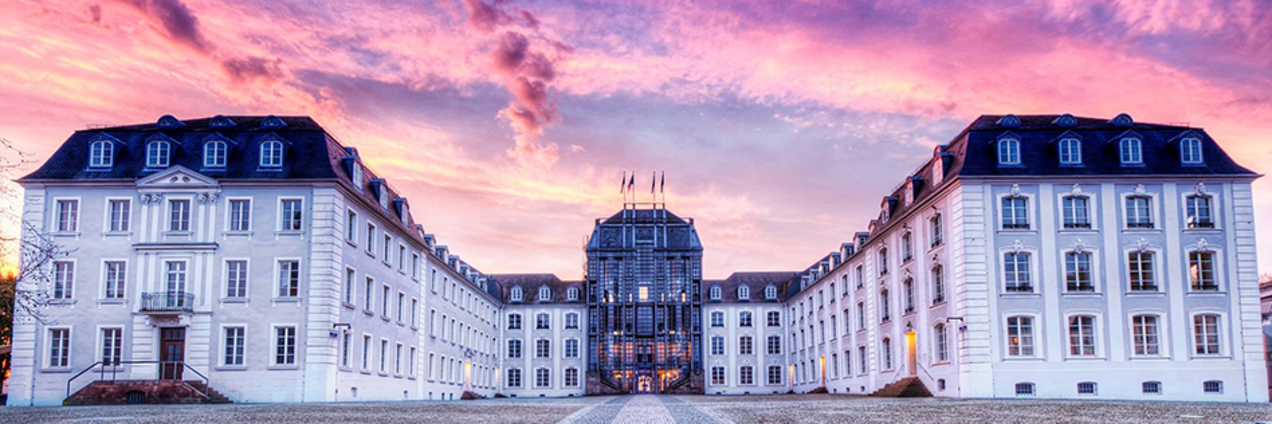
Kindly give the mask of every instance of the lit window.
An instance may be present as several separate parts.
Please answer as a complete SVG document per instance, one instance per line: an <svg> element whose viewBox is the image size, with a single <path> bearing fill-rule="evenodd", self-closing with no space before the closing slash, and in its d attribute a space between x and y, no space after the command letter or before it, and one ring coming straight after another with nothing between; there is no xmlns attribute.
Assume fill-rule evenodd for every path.
<svg viewBox="0 0 1272 424"><path fill-rule="evenodd" d="M1215 291L1219 290L1215 272L1214 253L1206 251L1194 251L1189 253L1189 273L1191 290L1198 291Z"/></svg>
<svg viewBox="0 0 1272 424"><path fill-rule="evenodd" d="M1033 318L1029 316L1013 316L1007 318L1007 336L1008 350L1007 355L1011 357L1030 357L1034 356L1034 349Z"/></svg>

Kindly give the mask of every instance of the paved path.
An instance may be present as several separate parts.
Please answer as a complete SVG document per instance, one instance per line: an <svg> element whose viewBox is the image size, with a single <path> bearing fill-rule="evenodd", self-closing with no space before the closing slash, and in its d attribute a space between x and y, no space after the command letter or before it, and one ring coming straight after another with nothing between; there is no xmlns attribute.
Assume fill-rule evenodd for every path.
<svg viewBox="0 0 1272 424"><path fill-rule="evenodd" d="M699 409L693 402L687 402L669 395L641 395L616 397L606 402L588 407L575 413L561 421L562 424L692 424L729 423Z"/></svg>

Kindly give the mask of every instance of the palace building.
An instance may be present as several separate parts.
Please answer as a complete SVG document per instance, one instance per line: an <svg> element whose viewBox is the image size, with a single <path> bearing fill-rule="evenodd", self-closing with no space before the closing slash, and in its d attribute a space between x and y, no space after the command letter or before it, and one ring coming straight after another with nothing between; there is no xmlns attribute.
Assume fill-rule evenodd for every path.
<svg viewBox="0 0 1272 424"><path fill-rule="evenodd" d="M585 248L586 268L577 282L549 274L485 274L450 250L412 216L411 203L387 180L362 164L362 155L307 117L225 116L182 121L166 115L154 123L78 130L37 170L24 178L24 243L50 240L63 248L41 264L40 278L19 282L50 297L38 316L17 310L9 405L189 402L314 402L368 400L445 400L489 396L554 397L633 393L732 394L828 393L973 398L1064 398L1266 402L1268 398L1251 185L1260 176L1234 162L1202 128L1135 122L1125 114L1109 119L1053 115L979 117L879 200L879 214L859 233L800 271L733 273L723 280L702 279L704 246L692 220L671 213L664 202L625 202L620 212L597 221Z"/></svg>

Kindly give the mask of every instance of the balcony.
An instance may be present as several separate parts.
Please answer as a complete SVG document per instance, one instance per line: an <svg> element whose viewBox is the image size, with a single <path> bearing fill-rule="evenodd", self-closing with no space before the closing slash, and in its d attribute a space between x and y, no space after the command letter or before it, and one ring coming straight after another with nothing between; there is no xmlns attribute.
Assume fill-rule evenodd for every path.
<svg viewBox="0 0 1272 424"><path fill-rule="evenodd" d="M142 293L140 311L147 313L169 314L192 313L194 302L194 293L172 291L174 292L167 292Z"/></svg>

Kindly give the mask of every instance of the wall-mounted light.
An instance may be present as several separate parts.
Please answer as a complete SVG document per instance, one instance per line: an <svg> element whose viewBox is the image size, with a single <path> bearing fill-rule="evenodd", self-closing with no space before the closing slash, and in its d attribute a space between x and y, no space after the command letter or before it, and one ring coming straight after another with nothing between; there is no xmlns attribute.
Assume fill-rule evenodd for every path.
<svg viewBox="0 0 1272 424"><path fill-rule="evenodd" d="M329 331L329 337L334 338L339 337L341 328L346 330L351 329L351 323L333 323L332 327Z"/></svg>

